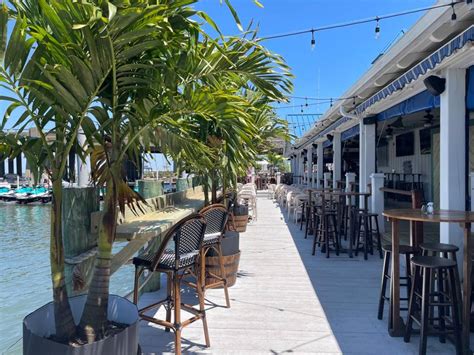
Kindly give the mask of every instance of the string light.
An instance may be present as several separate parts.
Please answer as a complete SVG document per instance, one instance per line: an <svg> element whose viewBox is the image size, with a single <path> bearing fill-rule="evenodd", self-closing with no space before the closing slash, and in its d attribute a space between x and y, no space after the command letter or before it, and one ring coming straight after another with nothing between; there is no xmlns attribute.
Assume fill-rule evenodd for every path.
<svg viewBox="0 0 474 355"><path fill-rule="evenodd" d="M376 40L379 39L380 35L380 30L379 19L377 16L375 31L375 38Z"/></svg>
<svg viewBox="0 0 474 355"><path fill-rule="evenodd" d="M262 38L262 40L266 40L282 38L286 37L302 35L308 33L312 33L346 27L358 25L373 22L380 22L381 20L404 16L420 12L424 12L430 10L451 6L453 9L453 14L452 18L456 19L457 17L454 11L454 6L461 3L466 2L463 0L459 0L446 4L442 4L421 8L414 9L401 12L378 16L373 17L364 19L356 20L349 22L330 25L325 26L321 27L314 27L310 29L281 34L267 36Z"/></svg>
<svg viewBox="0 0 474 355"><path fill-rule="evenodd" d="M452 13L451 18L452 21L456 21L457 20L457 16L455 12L455 8L454 7L455 3L453 0L450 5L451 5L452 9Z"/></svg>

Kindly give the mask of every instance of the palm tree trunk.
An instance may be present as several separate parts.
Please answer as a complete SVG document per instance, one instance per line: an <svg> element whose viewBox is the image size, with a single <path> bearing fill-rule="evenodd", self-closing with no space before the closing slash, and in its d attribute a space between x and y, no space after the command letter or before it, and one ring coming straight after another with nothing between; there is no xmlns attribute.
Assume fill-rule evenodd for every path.
<svg viewBox="0 0 474 355"><path fill-rule="evenodd" d="M211 174L211 199L213 204L217 202L217 179L215 171L212 171Z"/></svg>
<svg viewBox="0 0 474 355"><path fill-rule="evenodd" d="M104 209L101 223L99 227L98 246L98 254L90 287L86 303L79 326L81 331L88 343L90 343L102 338L107 327L108 320L107 316L109 293L110 273L112 253L112 246L115 233L117 217L117 205L116 188L111 178L107 184L107 190L105 198Z"/></svg>
<svg viewBox="0 0 474 355"><path fill-rule="evenodd" d="M53 299L56 334L57 339L61 341L67 341L74 335L76 328L68 299L65 281L64 251L62 233L62 182L60 178L53 181L53 194L51 220L50 251L50 260L53 291Z"/></svg>
<svg viewBox="0 0 474 355"><path fill-rule="evenodd" d="M203 182L204 201L204 203L205 206L209 205L209 179L208 175L204 175Z"/></svg>

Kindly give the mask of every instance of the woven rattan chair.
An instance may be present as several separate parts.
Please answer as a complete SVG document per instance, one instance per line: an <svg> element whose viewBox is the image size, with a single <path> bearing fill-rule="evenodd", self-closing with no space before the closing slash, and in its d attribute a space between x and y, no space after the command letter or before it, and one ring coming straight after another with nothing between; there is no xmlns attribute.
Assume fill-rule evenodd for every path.
<svg viewBox="0 0 474 355"><path fill-rule="evenodd" d="M181 282L184 275L192 274L199 280L199 276L197 273L201 248L202 248L206 223L204 217L198 214L194 214L183 219L170 229L166 235L157 253L147 253L134 258L133 263L135 267L135 275L133 301L137 305L141 277L145 270L164 273L167 277L167 298L138 310L142 319L165 327L166 331L173 330L175 334L175 354L181 354L181 333L183 328L200 319L203 323L206 347L210 346L208 330L204 306L204 293L199 282L196 286L199 302L199 310L181 302ZM166 320L158 319L144 314L150 310L164 305L166 312ZM193 318L181 321L181 309L193 314ZM171 314L174 310L174 322L171 322Z"/></svg>
<svg viewBox="0 0 474 355"><path fill-rule="evenodd" d="M201 209L200 214L206 219L206 229L202 248L200 261L201 265L201 269L200 273L201 277L201 284L204 292L208 289L223 287L226 301L226 307L230 309L230 303L227 285L227 283L222 250L222 240L227 222L228 218L228 210L224 205L218 204L214 204ZM220 276L212 273L206 269L206 256L211 249L215 251L219 260ZM218 281L206 285L206 278L210 278Z"/></svg>

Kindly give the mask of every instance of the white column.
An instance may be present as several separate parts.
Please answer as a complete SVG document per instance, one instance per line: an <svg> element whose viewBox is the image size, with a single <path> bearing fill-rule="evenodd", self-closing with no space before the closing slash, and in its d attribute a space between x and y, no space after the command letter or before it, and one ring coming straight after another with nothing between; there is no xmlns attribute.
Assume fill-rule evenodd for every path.
<svg viewBox="0 0 474 355"><path fill-rule="evenodd" d="M465 194L467 172L465 167L466 161L466 144L465 140L466 128L466 122L465 83L466 71L463 69L450 68L446 70L446 90L441 94L440 102L440 208L450 210L465 210L466 197ZM463 237L463 233L461 228L456 223L441 223L440 228L440 238L441 242L458 245L460 249L458 256L462 261L463 249L462 251Z"/></svg>
<svg viewBox="0 0 474 355"><path fill-rule="evenodd" d="M370 175L375 172L375 149L376 133L375 124L364 124L361 121L361 141L360 145L363 147L361 153L361 159L359 179L359 192L367 192L367 185L370 181ZM360 206L363 207L364 199L360 199Z"/></svg>
<svg viewBox="0 0 474 355"><path fill-rule="evenodd" d="M276 175L276 183L277 185L281 183L281 172L277 172Z"/></svg>
<svg viewBox="0 0 474 355"><path fill-rule="evenodd" d="M331 172L325 172L324 175L324 188L329 188L330 186L329 180L331 179L331 174L332 176Z"/></svg>
<svg viewBox="0 0 474 355"><path fill-rule="evenodd" d="M299 153L299 176L300 176L299 180L299 184L303 184L304 182L304 158L301 150Z"/></svg>
<svg viewBox="0 0 474 355"><path fill-rule="evenodd" d="M341 138L341 133L339 132L334 132L333 135L333 188L336 189L337 187L337 181L341 180L342 170L342 165Z"/></svg>
<svg viewBox="0 0 474 355"><path fill-rule="evenodd" d="M356 174L352 172L349 172L345 174L346 180L346 184L345 191L347 192L351 192L352 183L354 183L356 179ZM355 198L353 197L346 197L346 203L348 203L349 205L349 199L351 199L352 200L350 204L350 205L353 205L355 200Z"/></svg>
<svg viewBox="0 0 474 355"><path fill-rule="evenodd" d="M310 145L307 149L307 178L306 185L307 183L308 187L311 187L311 184L310 179L312 176L313 165L312 160L312 145Z"/></svg>
<svg viewBox="0 0 474 355"><path fill-rule="evenodd" d="M316 182L316 186L317 188L321 188L321 181L323 178L324 167L323 162L324 164L323 147L323 143L321 142L317 144L317 167Z"/></svg>
<svg viewBox="0 0 474 355"><path fill-rule="evenodd" d="M254 184L255 184L255 177L256 179L255 169L253 166L251 169L251 183Z"/></svg>
<svg viewBox="0 0 474 355"><path fill-rule="evenodd" d="M77 162L77 187L85 187L89 186L90 181L91 167L90 162L90 158L88 155L83 162L78 156L76 160ZM86 149L87 147L86 138L84 133L82 129L80 129L77 136L78 145Z"/></svg>
<svg viewBox="0 0 474 355"><path fill-rule="evenodd" d="M366 177L365 172L366 170L365 165L366 167L365 142L365 130L364 125L362 119L361 119L359 123L359 187L360 191L364 191L366 190L362 190L362 186L366 186ZM363 207L363 202L360 202L360 207ZM359 199L362 200L364 199Z"/></svg>
<svg viewBox="0 0 474 355"><path fill-rule="evenodd" d="M385 233L384 224L384 219L382 214L384 210L384 192L379 190L384 186L384 173L374 173L370 175L372 192L371 197L371 213L378 213L378 219L379 229L381 233Z"/></svg>

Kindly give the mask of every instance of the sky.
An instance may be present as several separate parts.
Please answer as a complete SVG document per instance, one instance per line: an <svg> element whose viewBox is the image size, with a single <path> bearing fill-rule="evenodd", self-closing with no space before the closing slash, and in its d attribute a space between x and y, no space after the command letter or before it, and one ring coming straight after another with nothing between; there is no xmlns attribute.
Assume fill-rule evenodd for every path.
<svg viewBox="0 0 474 355"><path fill-rule="evenodd" d="M419 13L380 21L380 37L375 39L375 23L371 23L316 33L316 45L313 51L311 47L311 34L264 41L265 47L283 56L292 69L294 76L294 96L328 98L339 98L355 81L369 69L373 60L396 38L401 36L401 31L409 29L424 13ZM362 19L431 6L435 4L435 0L260 0L264 8L257 7L252 0L233 0L233 4L239 15L244 28L252 21L260 27L260 37L291 32ZM231 15L225 6L219 6L219 0L202 0L197 7L207 12L217 23L224 34L235 35L239 32ZM289 121L298 126L295 133L299 135L316 116L311 116L298 119L288 117ZM329 106L329 102L321 105L311 106L302 109L304 114L324 113ZM281 109L276 112L283 118L287 118L287 114L301 114L301 106L294 108ZM289 104L285 103L279 106L304 105L306 101L302 99L295 99ZM315 102L308 99L308 103Z"/></svg>
<svg viewBox="0 0 474 355"><path fill-rule="evenodd" d="M328 98L338 98L371 66L371 62L395 39L400 36L402 30L406 31L421 17L423 13L409 15L380 21L380 36L375 40L375 23L371 23L316 33L315 37L316 43L314 50L311 49L311 34L265 41L264 45L271 50L283 56L295 76L293 96ZM436 0L260 0L263 8L258 7L253 0L233 0L232 2L238 13L244 28L252 21L259 26L259 36L263 37L302 30L389 14L433 5ZM225 35L238 35L239 31L232 16L226 7L220 4L221 0L200 0L195 8L206 11L214 20ZM278 115L289 120L295 130L294 134L301 135L314 120L313 114L323 114L330 104L326 103L316 106L303 107L303 113L309 116L296 118L287 116L291 114L301 114L301 107L281 109L277 110ZM157 160L150 165L154 170L156 166L160 169L166 164L161 156L156 156ZM282 106L303 105L307 102L303 99L294 99L289 103L280 104ZM0 101L0 113L2 116L7 103ZM0 96L4 94L0 87ZM309 99L307 103L315 103ZM211 28L206 29L211 32Z"/></svg>

